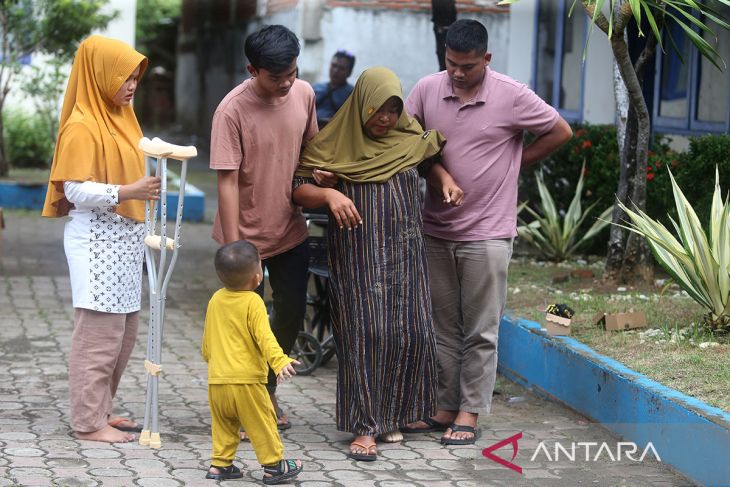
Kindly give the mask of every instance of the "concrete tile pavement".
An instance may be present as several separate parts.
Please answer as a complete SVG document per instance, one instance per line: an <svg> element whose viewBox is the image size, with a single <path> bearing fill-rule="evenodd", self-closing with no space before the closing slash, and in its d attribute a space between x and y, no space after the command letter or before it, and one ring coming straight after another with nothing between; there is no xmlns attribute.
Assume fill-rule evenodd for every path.
<svg viewBox="0 0 730 487"><path fill-rule="evenodd" d="M203 478L210 454L210 419L207 405L206 366L199 354L205 304L218 284L211 264L216 244L210 239L210 224L185 224L179 261L169 287L164 335L162 376L160 390L162 449L153 450L135 443L113 445L75 440L68 425L67 357L72 325L70 289L62 243L63 221L42 219L29 212L7 212L7 227L0 236L0 391L0 485L45 486L146 486L213 485ZM293 484L305 486L382 487L411 486L685 486L694 484L648 455L642 463L630 460L613 461L605 453L595 460L596 451L603 442L616 454L617 440L599 426L559 405L539 398L506 380L499 381L492 414L479 419L484 434L476 446L442 447L436 434L409 435L402 444L379 444L379 461L372 463L357 463L344 456L351 437L334 428L335 363L330 363L310 376L298 377L281 387L280 398L294 426L282 433L287 455L305 461L305 470ZM146 383L143 366L147 327L141 326L139 341L115 401L118 413L141 419ZM515 464L522 468L521 475L483 456L481 449L522 432ZM261 485L262 472L248 442L240 446L236 462L244 471L244 480L219 483L232 486ZM595 442L586 460L585 447L578 447L574 460L533 455L541 442L545 442L551 455L556 441L568 448L576 442ZM509 461L513 454L508 444L494 453Z"/></svg>

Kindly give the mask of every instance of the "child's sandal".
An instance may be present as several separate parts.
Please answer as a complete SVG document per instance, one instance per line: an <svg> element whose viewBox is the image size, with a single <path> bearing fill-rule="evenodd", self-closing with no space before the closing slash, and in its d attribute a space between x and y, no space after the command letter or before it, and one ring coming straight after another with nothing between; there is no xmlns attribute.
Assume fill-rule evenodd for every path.
<svg viewBox="0 0 730 487"><path fill-rule="evenodd" d="M227 467L222 467L211 464L205 478L207 479L220 480L239 479L243 477L243 475L239 468L234 465L231 465ZM210 468L215 468L220 472L217 474L211 473Z"/></svg>
<svg viewBox="0 0 730 487"><path fill-rule="evenodd" d="M297 466L296 461L289 459L285 459L274 465L263 465L264 469L264 473L263 482L268 485L277 484L296 476L303 470L303 465Z"/></svg>

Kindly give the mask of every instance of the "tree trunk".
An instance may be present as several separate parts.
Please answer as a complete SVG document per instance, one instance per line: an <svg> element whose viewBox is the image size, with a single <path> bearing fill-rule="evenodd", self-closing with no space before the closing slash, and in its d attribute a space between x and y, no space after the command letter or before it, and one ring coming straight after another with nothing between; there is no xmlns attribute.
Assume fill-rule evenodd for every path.
<svg viewBox="0 0 730 487"><path fill-rule="evenodd" d="M8 175L9 171L9 162L7 161L5 148L4 129L4 123L2 110L4 103L4 96L3 99L0 99L0 177L4 177Z"/></svg>
<svg viewBox="0 0 730 487"><path fill-rule="evenodd" d="M455 0L432 0L432 20L436 43L436 52L440 71L445 70L445 39L448 28L452 23L456 21L457 14L455 4Z"/></svg>
<svg viewBox="0 0 730 487"><path fill-rule="evenodd" d="M643 94L640 75L632 64L627 44L622 33L619 37L616 33L611 40L612 50L630 99L629 117L627 121L625 144L621 156L621 168L617 197L624 205L631 206L644 210L646 205L646 168L650 131L650 117ZM612 227L605 270L604 279L610 282L618 282L640 277L647 280L651 277L647 247L643 240L615 225L623 223L627 216L617 205L612 214ZM645 58L647 54L651 56L651 52L643 52L641 58ZM652 50L649 43L644 51Z"/></svg>
<svg viewBox="0 0 730 487"><path fill-rule="evenodd" d="M629 108L630 103L627 90L620 73L620 71L617 63L614 59L613 66L613 82L615 102L617 133L619 152L623 152ZM627 33L624 33L624 39L627 43Z"/></svg>

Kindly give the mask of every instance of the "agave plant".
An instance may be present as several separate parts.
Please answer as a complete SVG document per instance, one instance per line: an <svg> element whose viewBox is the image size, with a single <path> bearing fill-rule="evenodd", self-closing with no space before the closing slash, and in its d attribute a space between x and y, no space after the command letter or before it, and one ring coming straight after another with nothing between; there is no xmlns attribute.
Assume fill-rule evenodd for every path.
<svg viewBox="0 0 730 487"><path fill-rule="evenodd" d="M543 257L556 262L561 262L574 253L578 247L593 237L609 224L612 206L605 210L584 234L579 233L582 225L595 205L595 203L583 211L581 201L584 179L584 165L572 200L565 215L561 216L550 193L545 184L541 171L537 175L537 183L541 202L539 208L539 212L531 208L524 203L518 207L518 214L523 208L535 219L528 224L522 218L518 218L521 225L517 228L519 236L524 239L538 250Z"/></svg>
<svg viewBox="0 0 730 487"><path fill-rule="evenodd" d="M631 219L630 223L624 227L646 238L657 261L694 300L709 311L705 318L705 322L713 331L730 332L730 207L727 196L722 202L722 195L719 183L719 173L716 167L716 178L709 225L709 236L705 233L693 208L686 198L669 170L679 223L671 219L679 240L662 224L652 219L640 210L633 211L622 205L623 209Z"/></svg>

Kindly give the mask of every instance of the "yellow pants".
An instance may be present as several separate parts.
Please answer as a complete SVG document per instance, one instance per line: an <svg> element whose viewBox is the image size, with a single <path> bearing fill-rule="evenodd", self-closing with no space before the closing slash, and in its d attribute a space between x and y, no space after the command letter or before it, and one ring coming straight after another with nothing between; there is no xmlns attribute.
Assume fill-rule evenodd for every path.
<svg viewBox="0 0 730 487"><path fill-rule="evenodd" d="M264 384L212 384L207 388L212 421L212 451L211 464L225 468L232 464L240 441L239 430L242 426L250 440L258 461L262 465L270 465L278 463L283 457L283 447L277 429L277 418L268 393Z"/></svg>

